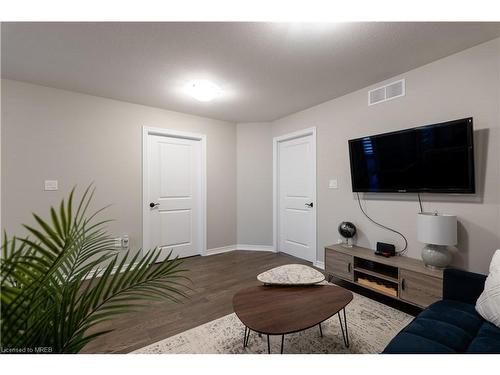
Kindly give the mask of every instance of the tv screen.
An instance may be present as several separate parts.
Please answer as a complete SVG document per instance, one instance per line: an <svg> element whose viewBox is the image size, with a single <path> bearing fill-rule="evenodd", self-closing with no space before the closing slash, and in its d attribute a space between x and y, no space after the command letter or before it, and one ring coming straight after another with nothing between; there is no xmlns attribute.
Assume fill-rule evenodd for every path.
<svg viewBox="0 0 500 375"><path fill-rule="evenodd" d="M444 193L475 193L473 134L473 118L467 118L453 121L349 140L349 146L352 186L353 192L421 192Z"/></svg>

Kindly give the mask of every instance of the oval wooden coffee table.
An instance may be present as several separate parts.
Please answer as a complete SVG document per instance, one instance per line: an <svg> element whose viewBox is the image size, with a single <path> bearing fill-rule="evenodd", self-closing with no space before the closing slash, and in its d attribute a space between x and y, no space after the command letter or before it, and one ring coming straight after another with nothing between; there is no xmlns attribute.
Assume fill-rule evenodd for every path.
<svg viewBox="0 0 500 375"><path fill-rule="evenodd" d="M304 330L319 325L320 333L322 337L321 323L338 313L344 344L349 346L345 308L353 298L352 292L337 286L327 285L297 286L268 286L264 285L246 288L239 291L233 296L233 307L236 314L245 326L243 346L247 346L251 330L267 336L268 351L270 354L270 335L281 335L281 353L283 353L284 335ZM345 326L345 333L341 315L343 311L343 319Z"/></svg>

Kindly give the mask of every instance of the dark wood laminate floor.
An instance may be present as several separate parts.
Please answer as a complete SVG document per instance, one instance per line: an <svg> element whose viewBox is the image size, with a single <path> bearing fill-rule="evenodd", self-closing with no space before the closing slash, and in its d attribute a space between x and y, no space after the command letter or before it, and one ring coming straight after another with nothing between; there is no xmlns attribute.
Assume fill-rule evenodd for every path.
<svg viewBox="0 0 500 375"><path fill-rule="evenodd" d="M103 336L88 344L84 349L83 353L126 353L166 338L221 317L233 312L232 299L235 292L242 288L259 284L256 278L257 274L274 267L291 263L311 264L310 263L282 253L246 251L234 251L226 253L204 257L200 256L184 259L184 267L190 270L189 276L192 281L193 290L189 292L190 298L181 304L177 304L169 302L152 302L140 312L127 314L102 324L99 328L113 329L114 331Z"/></svg>
<svg viewBox="0 0 500 375"><path fill-rule="evenodd" d="M102 324L99 328L115 330L103 336L90 343L84 348L83 353L126 353L153 343L229 314L233 312L232 301L233 295L242 288L261 284L255 279L258 274L271 268L290 263L298 263L311 265L312 263L281 253L246 251L235 251L216 255L204 257L200 256L184 259L184 268L190 269L189 276L192 281L193 290L188 292L191 297L181 304L177 304L170 302L151 302L140 312L124 315ZM420 310L411 306L345 282L334 280L339 285L413 315L417 314Z"/></svg>

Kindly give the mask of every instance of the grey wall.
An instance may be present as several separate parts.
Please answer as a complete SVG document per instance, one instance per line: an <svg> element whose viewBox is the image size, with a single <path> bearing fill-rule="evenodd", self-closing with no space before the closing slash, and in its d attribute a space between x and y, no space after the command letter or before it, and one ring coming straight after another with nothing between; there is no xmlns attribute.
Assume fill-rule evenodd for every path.
<svg viewBox="0 0 500 375"><path fill-rule="evenodd" d="M31 222L31 211L46 214L49 206L57 204L75 184L82 188L94 180L97 190L95 207L113 204L105 215L118 220L110 225L110 231L115 234L129 233L132 248L142 247L142 204L141 200L142 176L142 125L184 130L207 134L207 248L213 248L236 244L236 129L235 124L86 95L8 80L2 80L2 223L9 233L19 233L19 223ZM59 192L43 192L44 179L59 179Z"/></svg>
<svg viewBox="0 0 500 375"><path fill-rule="evenodd" d="M496 39L390 79L406 78L406 97L368 107L367 102L367 91L370 87L352 93L273 122L272 127L274 136L313 126L317 127L318 260L324 260L323 246L335 242L339 236L336 229L341 220L353 221L359 229L358 244L374 248L377 241L402 243L398 237L371 224L361 213L351 190L347 140L357 137L470 116L474 116L478 195L472 196L457 196L423 195L425 210L445 212L458 215L459 225L459 245L455 259L456 265L478 272L486 272L494 250L500 248L499 217L500 185L500 116L499 109L500 39ZM416 239L416 217L418 206L414 195L379 195L365 196L365 206L369 214L383 223L404 232L409 240L408 256L419 258L421 246ZM329 178L338 178L339 190L328 189Z"/></svg>
<svg viewBox="0 0 500 375"><path fill-rule="evenodd" d="M337 241L337 224L344 220L354 221L359 230L358 245L373 247L377 241L402 243L399 238L370 224L360 212L351 190L347 139L468 116L474 116L478 194L471 196L424 195L424 208L459 215L459 243L455 265L479 272L486 272L493 251L500 246L500 38L392 78L406 78L407 93L405 97L371 107L367 107L367 88L269 123L232 124L148 107L7 80L2 80L2 224L11 232L17 232L19 223L29 221L31 211L46 212L49 205L57 203L74 184L84 187L93 180L98 188L95 207L114 202L108 214L118 221L109 228L114 234L130 233L132 247L139 247L141 242L141 125L178 129L207 134L208 148L208 249L236 244L272 246L272 137L312 126L317 126L318 260L323 260L323 246ZM421 245L416 239L416 216L418 205L414 195L364 195L366 209L373 217L404 232L410 241L408 256L419 258ZM59 192L43 192L43 179L59 179ZM339 190L327 189L329 178L338 178Z"/></svg>
<svg viewBox="0 0 500 375"><path fill-rule="evenodd" d="M237 236L238 244L272 246L273 235L272 230L272 137L271 123L238 123L237 128Z"/></svg>

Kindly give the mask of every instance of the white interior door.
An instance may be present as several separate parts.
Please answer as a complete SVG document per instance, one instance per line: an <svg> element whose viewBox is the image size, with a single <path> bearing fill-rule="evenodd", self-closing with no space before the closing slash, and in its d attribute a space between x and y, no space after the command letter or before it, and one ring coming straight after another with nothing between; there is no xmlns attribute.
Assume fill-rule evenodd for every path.
<svg viewBox="0 0 500 375"><path fill-rule="evenodd" d="M277 189L278 209L278 250L312 262L316 260L316 217L315 186L316 172L314 131L313 133L291 139L279 141L277 148L277 179L278 185Z"/></svg>
<svg viewBox="0 0 500 375"><path fill-rule="evenodd" d="M144 196L145 214L144 236L147 240L146 250L157 247L163 249L159 261L163 260L172 249L173 256L186 257L201 254L203 240L201 199L202 201L202 158L201 141L197 140L160 135L148 134L147 144L146 189Z"/></svg>

